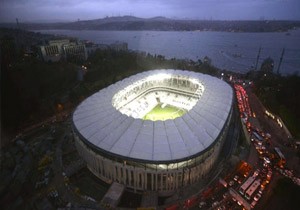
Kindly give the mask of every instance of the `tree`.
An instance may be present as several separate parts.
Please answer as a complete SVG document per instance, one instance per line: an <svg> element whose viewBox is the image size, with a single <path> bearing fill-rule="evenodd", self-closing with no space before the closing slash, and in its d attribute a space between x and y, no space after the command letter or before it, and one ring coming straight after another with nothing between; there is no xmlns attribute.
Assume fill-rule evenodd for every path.
<svg viewBox="0 0 300 210"><path fill-rule="evenodd" d="M211 65L212 61L208 56L205 56L203 60L203 64L210 65Z"/></svg>
<svg viewBox="0 0 300 210"><path fill-rule="evenodd" d="M265 73L271 73L273 72L274 64L274 60L272 58L268 57L269 58L266 58L263 62L261 66L261 69L260 70Z"/></svg>

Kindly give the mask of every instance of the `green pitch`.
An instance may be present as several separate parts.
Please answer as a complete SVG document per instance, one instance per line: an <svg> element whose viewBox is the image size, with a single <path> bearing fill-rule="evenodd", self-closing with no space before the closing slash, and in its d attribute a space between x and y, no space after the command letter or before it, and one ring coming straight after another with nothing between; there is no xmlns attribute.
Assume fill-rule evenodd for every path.
<svg viewBox="0 0 300 210"><path fill-rule="evenodd" d="M159 104L155 107L148 113L142 118L145 120L150 120L155 121L159 120L164 121L170 119L174 119L181 116L186 113L186 110L181 109L173 106L167 105L163 108L162 109L161 104Z"/></svg>

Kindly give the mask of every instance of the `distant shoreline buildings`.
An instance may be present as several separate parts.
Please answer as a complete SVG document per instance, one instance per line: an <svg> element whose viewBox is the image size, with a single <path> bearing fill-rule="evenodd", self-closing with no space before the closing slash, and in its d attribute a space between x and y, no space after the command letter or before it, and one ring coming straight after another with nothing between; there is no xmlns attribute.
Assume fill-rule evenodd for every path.
<svg viewBox="0 0 300 210"><path fill-rule="evenodd" d="M58 39L56 40L49 40L47 45L43 45L39 46L39 49L41 57L45 62L57 62L62 59L70 61L83 61L87 60L88 56L89 56L97 50L101 50L110 49L118 51L124 51L128 50L128 44L124 42L116 42L112 44L108 45L104 44L95 44L89 41L72 41L69 39Z"/></svg>
<svg viewBox="0 0 300 210"><path fill-rule="evenodd" d="M127 51L128 49L128 43L124 42L121 42L117 41L111 44L96 44L90 41L85 41L85 45L87 50L88 57L89 56L97 50L105 50L110 49L118 51Z"/></svg>

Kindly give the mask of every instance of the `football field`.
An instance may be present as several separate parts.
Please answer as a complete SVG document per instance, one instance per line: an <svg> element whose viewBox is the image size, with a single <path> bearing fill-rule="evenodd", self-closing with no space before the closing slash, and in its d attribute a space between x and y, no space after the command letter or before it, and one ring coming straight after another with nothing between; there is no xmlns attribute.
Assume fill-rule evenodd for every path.
<svg viewBox="0 0 300 210"><path fill-rule="evenodd" d="M186 113L186 110L178 108L173 106L167 105L164 107L162 107L162 104L159 104L155 107L142 118L145 120L150 120L155 121L159 120L163 121L169 119L174 119L181 116Z"/></svg>

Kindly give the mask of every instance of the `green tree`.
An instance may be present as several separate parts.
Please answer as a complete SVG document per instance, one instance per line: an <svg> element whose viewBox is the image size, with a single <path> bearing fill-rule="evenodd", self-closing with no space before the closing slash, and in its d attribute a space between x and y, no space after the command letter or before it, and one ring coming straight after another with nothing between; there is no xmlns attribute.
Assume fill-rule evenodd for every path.
<svg viewBox="0 0 300 210"><path fill-rule="evenodd" d="M271 58L269 57L265 59L262 64L260 70L265 73L271 73L273 72L274 64L274 60Z"/></svg>

